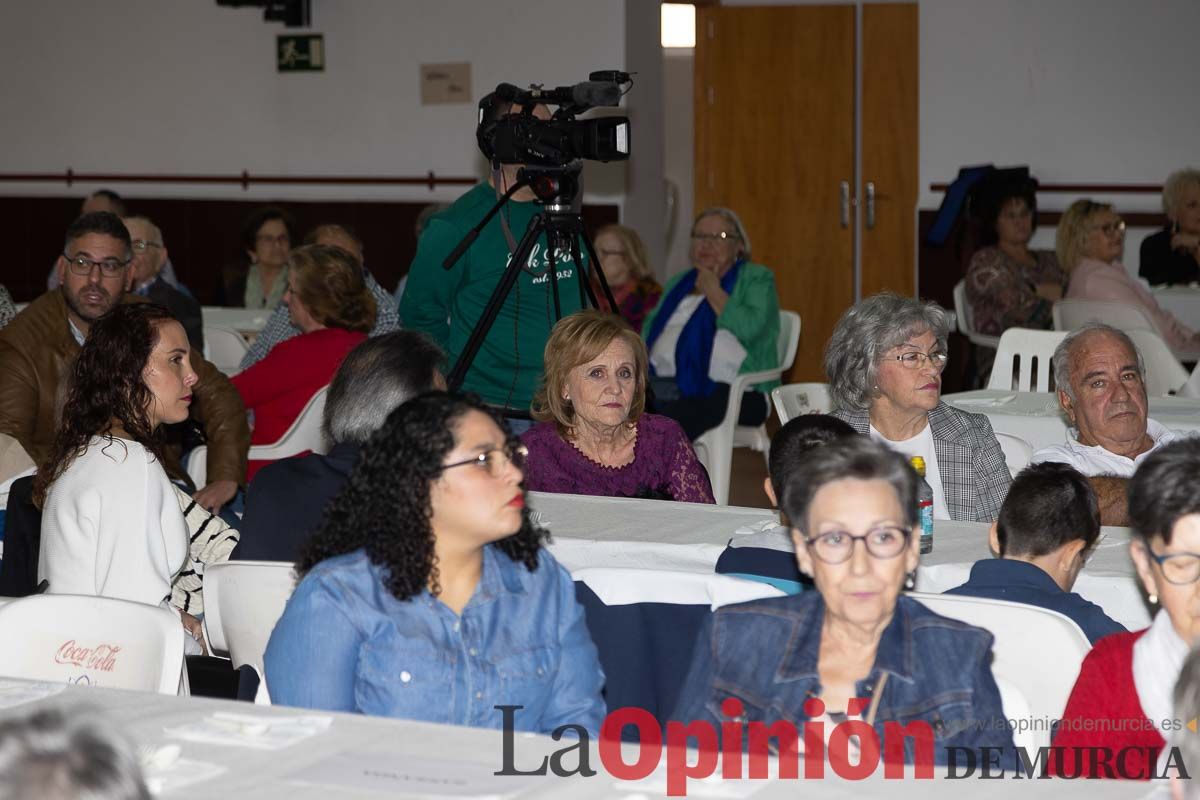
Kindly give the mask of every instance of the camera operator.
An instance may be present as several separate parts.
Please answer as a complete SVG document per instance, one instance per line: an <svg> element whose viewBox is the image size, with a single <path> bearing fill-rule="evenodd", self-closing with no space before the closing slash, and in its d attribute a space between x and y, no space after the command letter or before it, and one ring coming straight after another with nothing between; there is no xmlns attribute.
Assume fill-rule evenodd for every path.
<svg viewBox="0 0 1200 800"><path fill-rule="evenodd" d="M442 262L504 192L516 183L521 164L505 164L493 169L488 181L477 184L445 210L432 217L419 239L400 310L405 325L431 336L447 352L450 365L456 362L531 219L541 210L531 189L524 186L482 230L476 240L450 270L443 269ZM489 404L526 415L541 375L544 346L555 323L554 300L548 274L549 261L545 236L537 242L466 375L462 388L479 394ZM563 317L580 309L579 271L565 248L554 253L561 310ZM479 103L486 121L520 113L523 108L491 93ZM532 113L541 120L551 117L545 106L536 105ZM513 421L518 433L530 424L525 418ZM579 243L583 259L587 259L583 243Z"/></svg>

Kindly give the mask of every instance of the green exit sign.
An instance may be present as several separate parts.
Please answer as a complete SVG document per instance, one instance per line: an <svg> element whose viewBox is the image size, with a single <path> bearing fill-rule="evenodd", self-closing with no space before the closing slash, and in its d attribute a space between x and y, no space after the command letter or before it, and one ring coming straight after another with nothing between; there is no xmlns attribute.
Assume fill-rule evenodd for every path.
<svg viewBox="0 0 1200 800"><path fill-rule="evenodd" d="M323 35L277 35L277 71L282 72L311 71L323 71L325 66Z"/></svg>

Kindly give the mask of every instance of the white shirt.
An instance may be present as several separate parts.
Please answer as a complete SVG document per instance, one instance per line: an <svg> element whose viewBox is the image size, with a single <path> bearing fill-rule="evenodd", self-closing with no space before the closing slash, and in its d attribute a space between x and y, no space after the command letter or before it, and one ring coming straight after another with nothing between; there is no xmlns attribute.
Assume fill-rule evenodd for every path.
<svg viewBox="0 0 1200 800"><path fill-rule="evenodd" d="M48 593L103 596L160 606L171 593L171 581L183 566L188 555L189 542L186 524L174 491L163 468L142 445L131 441L93 436L87 448L49 488L42 517L38 580L49 580Z"/></svg>
<svg viewBox="0 0 1200 800"><path fill-rule="evenodd" d="M1088 446L1079 443L1077 429L1070 429L1066 443L1048 446L1039 450L1032 455L1031 463L1048 462L1059 462L1071 465L1084 475L1088 477L1106 475L1128 478L1132 476L1142 461L1161 446L1181 437L1153 419L1147 419L1147 433L1154 442L1151 448L1133 459L1113 453L1098 445Z"/></svg>
<svg viewBox="0 0 1200 800"><path fill-rule="evenodd" d="M664 326L650 354L650 360L657 376L672 377L676 375L675 353L679 337L694 312L706 298L702 295L688 295L682 299ZM715 337L709 367L708 377L715 382L731 383L738 373L747 351L730 331L718 328Z"/></svg>
<svg viewBox="0 0 1200 800"><path fill-rule="evenodd" d="M925 428L915 436L906 440L894 441L887 439L871 425L869 431L872 439L885 445L909 458L917 456L924 458L926 470L925 479L933 491L933 507L934 519L951 520L946 501L931 428L927 423Z"/></svg>

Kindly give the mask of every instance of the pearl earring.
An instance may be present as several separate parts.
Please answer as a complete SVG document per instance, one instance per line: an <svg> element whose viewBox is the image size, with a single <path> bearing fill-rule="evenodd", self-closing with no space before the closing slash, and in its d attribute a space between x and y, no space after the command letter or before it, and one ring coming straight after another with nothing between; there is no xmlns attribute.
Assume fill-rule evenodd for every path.
<svg viewBox="0 0 1200 800"><path fill-rule="evenodd" d="M907 574L904 583L904 589L911 592L915 587L915 571Z"/></svg>
<svg viewBox="0 0 1200 800"><path fill-rule="evenodd" d="M1158 605L1158 598L1157 594L1152 593L1147 596L1150 604L1154 605Z"/></svg>

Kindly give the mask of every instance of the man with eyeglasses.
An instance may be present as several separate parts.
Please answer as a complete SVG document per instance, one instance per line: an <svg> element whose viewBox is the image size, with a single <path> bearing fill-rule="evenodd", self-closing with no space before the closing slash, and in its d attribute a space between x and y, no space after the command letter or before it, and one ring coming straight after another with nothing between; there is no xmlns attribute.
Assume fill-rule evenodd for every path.
<svg viewBox="0 0 1200 800"><path fill-rule="evenodd" d="M166 281L160 273L168 256L161 231L149 218L139 215L122 218L132 238L132 288L133 292L167 308L176 319L183 325L191 347L198 352L203 352L202 309L198 302Z"/></svg>
<svg viewBox="0 0 1200 800"><path fill-rule="evenodd" d="M129 291L134 279L131 236L119 217L107 211L80 216L67 230L65 249L57 262L61 288L41 295L0 332L0 432L12 435L39 464L47 457L59 425L59 411L69 371L93 323L121 302L146 302ZM194 351L189 360L198 377L190 416L203 427L208 443L208 484L194 495L199 504L214 512L232 499L244 478L250 435L241 398L225 376ZM164 466L171 476L185 479L177 449L167 448Z"/></svg>

